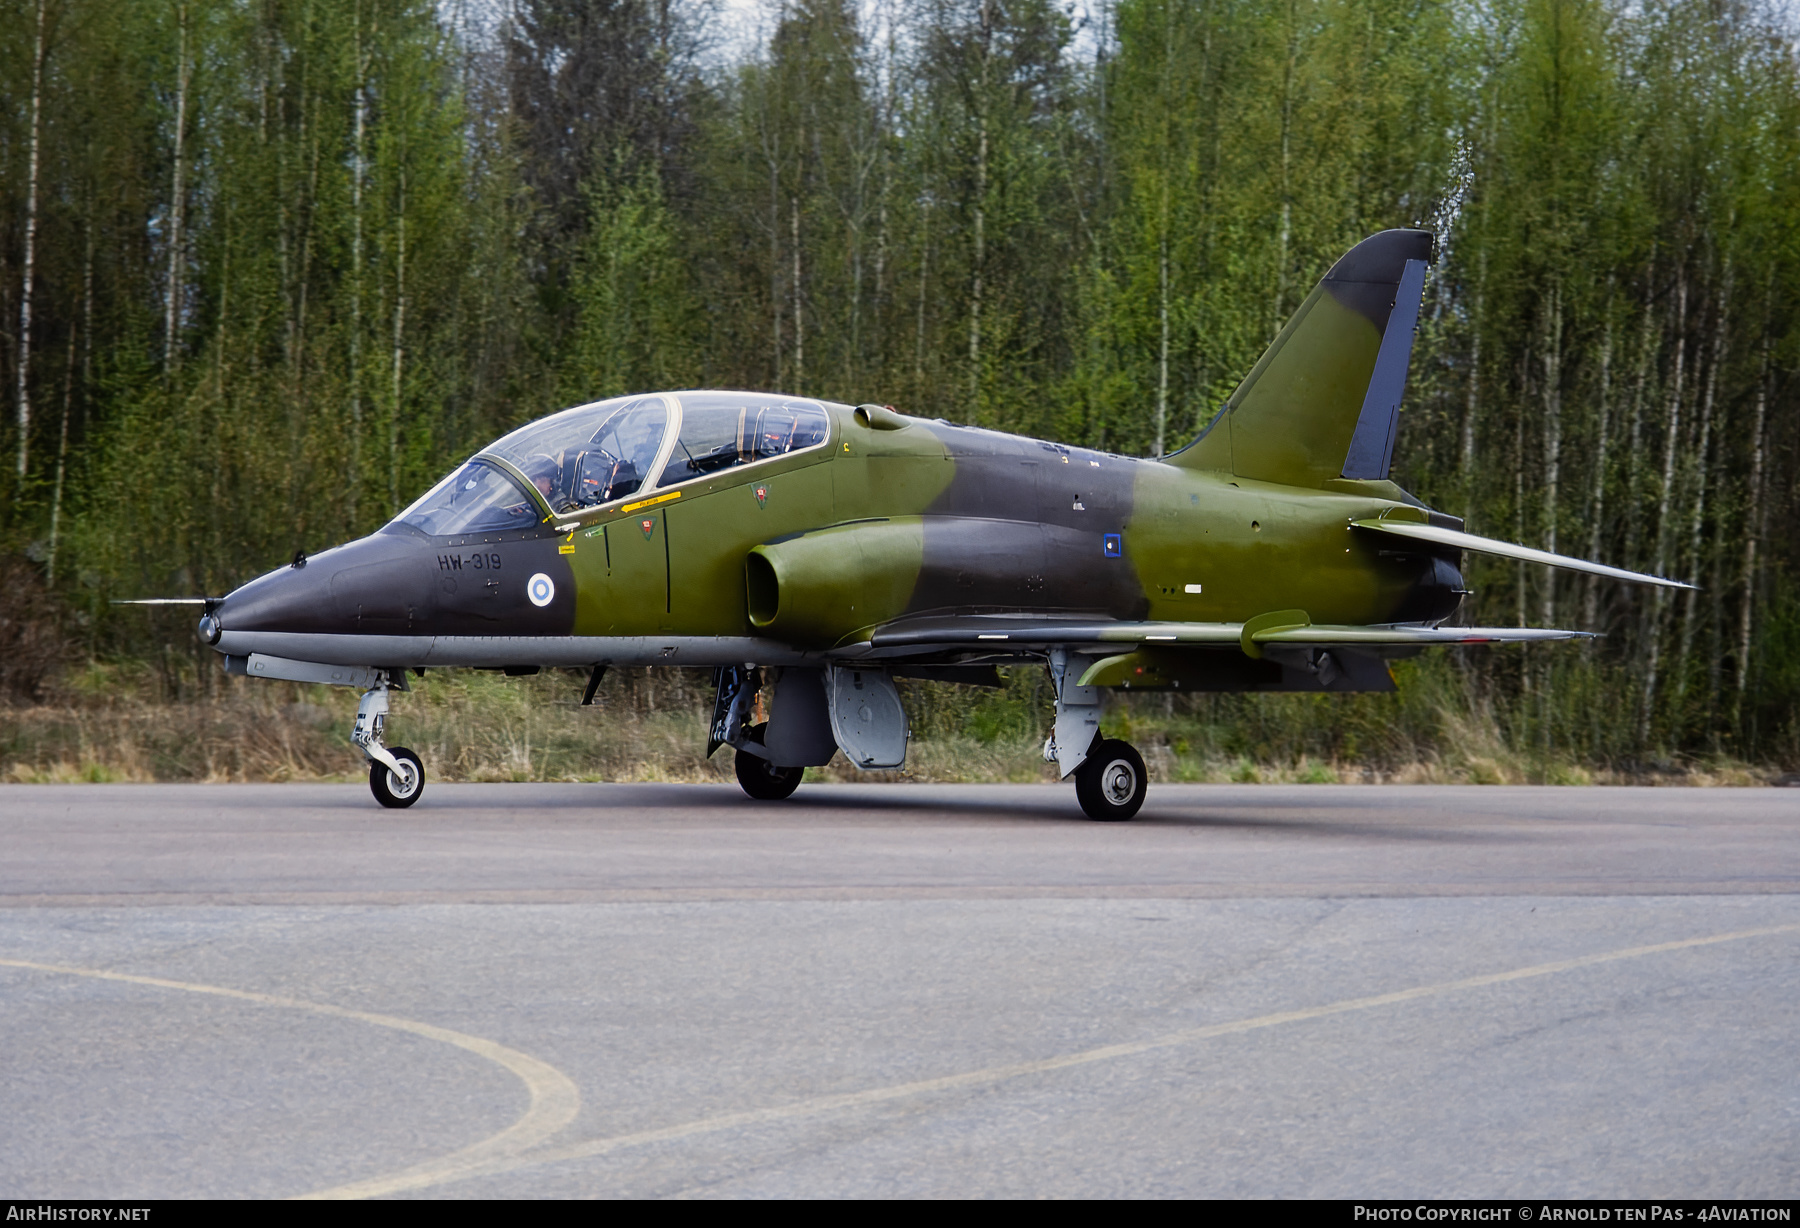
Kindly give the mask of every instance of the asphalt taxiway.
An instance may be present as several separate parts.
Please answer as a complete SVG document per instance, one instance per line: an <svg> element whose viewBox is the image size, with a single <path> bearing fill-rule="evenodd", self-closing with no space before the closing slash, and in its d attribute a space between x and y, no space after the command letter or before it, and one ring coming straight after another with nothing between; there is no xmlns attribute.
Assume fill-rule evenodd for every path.
<svg viewBox="0 0 1800 1228"><path fill-rule="evenodd" d="M1791 1197L1800 1181L1800 794L1787 790L1159 786L1132 824L1088 823L1065 787L805 786L790 803L751 803L733 788L677 785L432 785L413 811L380 811L361 786L4 786L0 794L0 1190L13 1197L346 1196L972 1196Z"/></svg>

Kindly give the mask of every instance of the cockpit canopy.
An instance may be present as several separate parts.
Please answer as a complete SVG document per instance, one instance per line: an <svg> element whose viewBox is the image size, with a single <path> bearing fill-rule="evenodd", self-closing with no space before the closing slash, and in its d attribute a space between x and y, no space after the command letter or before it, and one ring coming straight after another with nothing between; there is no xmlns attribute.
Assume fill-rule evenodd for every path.
<svg viewBox="0 0 1800 1228"><path fill-rule="evenodd" d="M823 445L829 437L829 418L822 404L809 400L756 393L697 392L623 397L569 409L527 425L499 439L399 515L397 522L434 536L529 527L550 515L567 515L733 468ZM542 506L516 481L521 475L536 488Z"/></svg>
<svg viewBox="0 0 1800 1228"><path fill-rule="evenodd" d="M397 517L397 521L434 536L530 528L542 519L538 506L507 472L482 459L471 460L444 480Z"/></svg>
<svg viewBox="0 0 1800 1228"><path fill-rule="evenodd" d="M648 482L650 470L668 432L670 411L662 396L648 396L615 400L564 411L522 428L491 444L485 451L510 462L534 484L552 511L560 513L608 502L638 493Z"/></svg>
<svg viewBox="0 0 1800 1228"><path fill-rule="evenodd" d="M658 477L658 488L671 486L712 473L824 444L830 431L825 410L812 401L748 394L702 393L682 396L682 425L676 445Z"/></svg>

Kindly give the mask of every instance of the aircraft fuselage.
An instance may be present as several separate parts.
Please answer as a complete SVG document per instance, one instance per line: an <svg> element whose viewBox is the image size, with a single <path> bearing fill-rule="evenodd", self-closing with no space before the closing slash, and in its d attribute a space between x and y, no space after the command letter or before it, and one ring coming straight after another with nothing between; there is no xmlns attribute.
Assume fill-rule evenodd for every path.
<svg viewBox="0 0 1800 1228"><path fill-rule="evenodd" d="M816 402L829 418L829 435L812 447L637 490L603 505L555 511L540 494L529 525L433 534L404 521L250 581L213 610L219 652L382 667L632 664L796 663L867 640L870 628L917 616L961 614L1066 615L1125 620L1239 623L1271 610L1303 609L1318 623L1435 623L1455 610L1462 586L1455 551L1384 542L1350 530L1349 521L1416 507L1391 482L1341 482L1342 490L1302 489L866 409ZM782 606L781 584L800 595Z"/></svg>

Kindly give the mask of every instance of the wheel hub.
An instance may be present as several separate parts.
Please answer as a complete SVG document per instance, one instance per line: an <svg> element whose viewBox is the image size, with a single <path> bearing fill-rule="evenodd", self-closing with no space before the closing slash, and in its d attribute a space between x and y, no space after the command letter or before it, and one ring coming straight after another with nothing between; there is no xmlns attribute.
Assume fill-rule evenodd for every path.
<svg viewBox="0 0 1800 1228"><path fill-rule="evenodd" d="M391 790L395 796L403 798L411 795L418 785L418 777L409 764L401 760L401 771L397 773L390 769L388 775Z"/></svg>
<svg viewBox="0 0 1800 1228"><path fill-rule="evenodd" d="M1136 789L1136 774L1129 764L1121 761L1115 761L1106 765L1101 775L1101 791L1106 800L1113 805L1123 805L1131 799Z"/></svg>

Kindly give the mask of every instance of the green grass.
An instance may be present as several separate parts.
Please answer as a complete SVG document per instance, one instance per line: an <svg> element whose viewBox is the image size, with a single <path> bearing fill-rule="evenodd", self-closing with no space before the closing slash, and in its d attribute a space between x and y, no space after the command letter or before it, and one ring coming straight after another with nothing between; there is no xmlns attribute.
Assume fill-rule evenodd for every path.
<svg viewBox="0 0 1800 1228"><path fill-rule="evenodd" d="M1481 697L1467 697L1453 662L1429 659L1397 664L1398 693L1375 695L1113 695L1104 730L1139 747L1153 781L1208 783L1438 782L1483 784L1756 783L1776 773L1722 756L1650 768L1615 764L1572 745L1545 749L1526 722L1520 739ZM347 739L358 696L347 690L198 674L181 680L182 699L163 698L167 680L149 666L127 663L91 664L63 675L49 703L0 708L0 778L19 782L189 780L353 780L366 771ZM519 679L475 671L434 672L392 699L387 744L414 748L436 780L732 781L731 751L703 757L712 690L703 671L613 670L591 708L579 705L584 676L561 670ZM809 780L1025 782L1056 779L1040 752L1052 715L1049 688L1041 668L1007 669L1002 688L978 689L908 681L901 684L914 735L904 771L859 773L839 759L806 775Z"/></svg>

